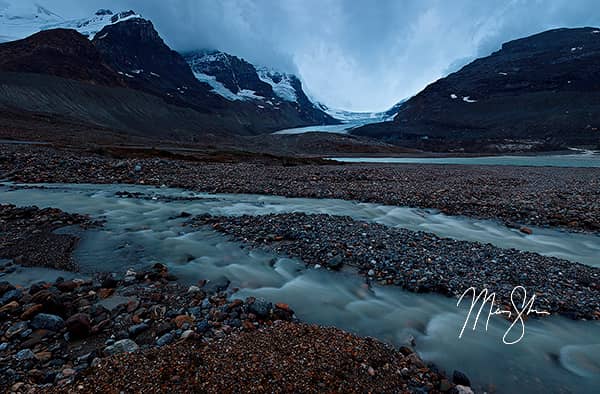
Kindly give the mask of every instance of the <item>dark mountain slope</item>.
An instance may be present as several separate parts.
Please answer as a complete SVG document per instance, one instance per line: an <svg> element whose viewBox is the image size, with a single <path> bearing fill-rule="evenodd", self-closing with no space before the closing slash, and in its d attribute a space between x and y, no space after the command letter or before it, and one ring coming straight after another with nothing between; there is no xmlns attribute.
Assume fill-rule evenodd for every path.
<svg viewBox="0 0 600 394"><path fill-rule="evenodd" d="M46 74L110 86L125 86L123 78L107 65L91 42L74 30L62 29L57 29L49 31L43 31L21 40L0 44L0 71L37 73Z"/></svg>
<svg viewBox="0 0 600 394"><path fill-rule="evenodd" d="M226 135L226 131L238 127L235 119L222 118L209 114L203 114L191 108L169 104L157 96L128 88L100 86L74 80L40 74L14 73L0 72L0 110L11 112L19 111L24 115L46 113L56 119L90 125L95 128L99 127L118 132L151 138L178 141L201 142L208 135Z"/></svg>
<svg viewBox="0 0 600 394"><path fill-rule="evenodd" d="M452 74L433 83L403 105L393 122L371 125L356 129L353 133L392 140L405 145L440 150L461 148L469 150L501 150L517 142L536 148L576 145L597 145L600 141L600 30L592 28L552 30L506 43L498 51L487 57L478 59Z"/></svg>
<svg viewBox="0 0 600 394"><path fill-rule="evenodd" d="M205 134L260 134L303 124L296 111L282 111L268 107L260 102L231 102L209 90L210 86L198 81L183 58L167 47L149 22L136 18L127 20L105 27L92 42L74 30L54 29L38 33L26 39L0 45L0 72L8 72L2 78L0 106L13 114L20 110L26 113L46 113L54 119L64 118L66 122L78 122L115 131L157 138L180 140L202 140ZM11 123L7 117L5 124Z"/></svg>
<svg viewBox="0 0 600 394"><path fill-rule="evenodd" d="M140 18L134 18L106 26L96 34L92 42L105 60L114 69L126 78L129 86L152 93L172 102L191 106L209 113L211 109L224 107L224 101L209 93L210 86L200 82L195 78L190 68L181 55L168 47L159 35L150 21Z"/></svg>

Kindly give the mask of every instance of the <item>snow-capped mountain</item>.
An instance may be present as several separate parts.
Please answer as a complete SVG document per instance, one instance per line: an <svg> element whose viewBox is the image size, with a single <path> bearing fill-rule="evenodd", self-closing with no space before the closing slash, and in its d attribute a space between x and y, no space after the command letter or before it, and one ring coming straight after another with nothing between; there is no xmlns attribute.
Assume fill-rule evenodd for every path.
<svg viewBox="0 0 600 394"><path fill-rule="evenodd" d="M259 78L270 85L277 96L282 99L291 102L298 102L298 96L295 85L297 86L297 79L294 75L283 73L263 66L255 68Z"/></svg>
<svg viewBox="0 0 600 394"><path fill-rule="evenodd" d="M66 18L53 12L49 9L39 4L31 4L12 2L4 2L0 1L0 42L12 41L25 38L39 31L60 28L74 29L91 39L93 39L96 33L106 26L112 24L132 18L138 18L141 16L132 11L114 13L110 10L102 8L89 17L76 19Z"/></svg>
<svg viewBox="0 0 600 394"><path fill-rule="evenodd" d="M212 87L211 92L231 101L246 101L255 102L258 108L265 110L269 108L281 112L295 113L305 122L316 124L334 124L338 122L319 108L304 93L301 82L296 76L280 72L264 67L257 67L243 59L227 53L215 50L202 50L185 53L183 56L190 66L196 78Z"/></svg>
<svg viewBox="0 0 600 394"><path fill-rule="evenodd" d="M265 68L258 69L245 60L223 52L206 50L185 54L185 58L166 44L151 22L133 11L114 13L107 9L98 10L88 18L66 18L41 5L24 5L15 1L10 3L0 0L0 37L11 42L0 45L0 50L7 58L0 62L0 72L39 74L42 82L62 86L67 82L51 79L57 77L95 85L125 88L130 96L136 91L157 97L171 109L156 111L157 102L150 104L151 99L143 94L136 98L147 102L146 110L152 112L152 122L140 120L139 114L129 113L131 119L139 119L123 127L119 112L112 106L113 98L102 98L102 105L95 104L85 110L90 116L83 116L82 121L90 121L111 128L150 132L157 131L148 128L153 124L164 129L160 132L170 136L186 135L194 130L208 130L220 133L249 134L267 133L291 127L338 124L338 121L313 104L303 91L301 82L297 77ZM68 109L87 98L89 86L81 85L82 91L71 96L78 97L72 102L52 96L44 98L48 111L56 114L71 113ZM10 106L28 108L28 102L6 103ZM28 86L32 95L42 97L36 86ZM169 118L178 119L181 123L170 125ZM63 92L57 87L50 95L59 95ZM116 92L102 91L101 95L113 96ZM145 124L143 128L136 126L136 122ZM109 113L110 117L95 116Z"/></svg>
<svg viewBox="0 0 600 394"><path fill-rule="evenodd" d="M141 18L141 15L136 13L132 10L115 13L108 9L100 9L91 17L47 24L43 26L41 30L45 30L59 28L67 28L76 30L90 39L94 38L96 34L106 26L127 20L137 18Z"/></svg>
<svg viewBox="0 0 600 394"><path fill-rule="evenodd" d="M274 93L270 86L259 79L257 72L254 66L243 59L223 52L212 50L202 50L184 54L184 57L188 63L197 79L210 85L214 93L220 95L228 100L233 101L262 100L269 101L268 105L278 106L280 103L274 101Z"/></svg>

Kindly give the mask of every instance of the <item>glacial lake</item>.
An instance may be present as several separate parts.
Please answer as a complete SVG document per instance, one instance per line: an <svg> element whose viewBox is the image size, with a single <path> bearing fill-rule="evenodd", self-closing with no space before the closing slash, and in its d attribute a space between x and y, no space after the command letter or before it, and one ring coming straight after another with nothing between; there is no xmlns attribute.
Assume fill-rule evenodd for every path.
<svg viewBox="0 0 600 394"><path fill-rule="evenodd" d="M600 167L600 152L590 151L583 153L558 155L514 156L496 156L474 157L412 157L408 158L388 157L330 157L326 159L347 163L379 163L402 164L446 164L469 165L495 165L518 166L532 166L571 167Z"/></svg>

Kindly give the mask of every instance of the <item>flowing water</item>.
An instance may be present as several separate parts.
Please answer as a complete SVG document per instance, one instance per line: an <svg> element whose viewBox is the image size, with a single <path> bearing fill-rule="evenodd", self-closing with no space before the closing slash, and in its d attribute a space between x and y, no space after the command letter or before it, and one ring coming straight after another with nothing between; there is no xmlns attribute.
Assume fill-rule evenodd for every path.
<svg viewBox="0 0 600 394"><path fill-rule="evenodd" d="M449 371L459 369L466 373L475 385L492 383L498 392L548 392L548 387L557 392L594 392L600 384L600 322L570 321L559 316L526 321L526 335L520 343L508 346L502 343L502 337L509 325L504 319L493 317L487 332L482 321L476 331L467 330L461 340L458 335L466 315L466 309L456 307L456 300L433 294L414 294L391 286L366 288L358 276L347 273L335 273L319 269L308 269L299 261L258 251L250 251L208 228L195 229L184 225L184 219L176 217L183 211L195 214L209 213L217 215L263 214L285 212L327 213L374 221L388 225L432 232L444 236L492 243L499 246L530 250L599 266L600 238L594 235L572 234L550 229L534 229L534 236L527 236L493 222L446 216L433 211L366 204L336 200L296 199L253 195L210 195L173 189L126 185L72 185L50 184L44 188L0 187L0 201L23 205L53 206L71 212L87 213L96 219L107 220L102 228L81 233L81 241L74 254L85 276L97 271L123 271L129 268L140 268L156 261L164 262L183 282L192 283L202 278L216 279L225 275L240 290L235 297L262 296L272 301L290 303L301 320L335 326L364 335L374 336L397 345L409 343L414 338L417 350L423 358ZM56 275L54 271L35 270L30 273L18 272L21 281L30 282L35 276ZM143 193L137 198L122 198L115 195L119 191ZM78 231L69 228L61 231Z"/></svg>
<svg viewBox="0 0 600 394"><path fill-rule="evenodd" d="M387 157L334 157L329 159L340 162L357 163L380 163L413 164L451 164L474 165L497 165L520 166L542 166L565 167L600 167L600 152L591 151L587 151L583 153L558 155L506 156L464 157L413 157L409 158Z"/></svg>

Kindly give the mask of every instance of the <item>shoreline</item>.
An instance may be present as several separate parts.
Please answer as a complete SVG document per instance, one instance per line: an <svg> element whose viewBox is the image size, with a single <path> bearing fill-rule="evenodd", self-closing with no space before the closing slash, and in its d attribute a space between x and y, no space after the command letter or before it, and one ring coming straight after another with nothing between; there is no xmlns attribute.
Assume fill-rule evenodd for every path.
<svg viewBox="0 0 600 394"><path fill-rule="evenodd" d="M287 197L330 198L437 210L445 214L497 220L509 226L519 227L529 225L560 228L569 231L600 234L600 168L477 166L470 165L360 164L332 164L322 165L294 162L287 163L249 162L245 163L199 162L179 159L112 157L89 152L63 151L45 147L6 146L0 146L0 154L5 158L0 164L0 176L11 181L25 183L126 183L176 187L201 192L277 195Z"/></svg>
<svg viewBox="0 0 600 394"><path fill-rule="evenodd" d="M315 378L320 388L411 392L424 389L433 393L451 391L459 383L471 385L463 373L455 376L453 383L441 372L427 366L413 350L407 347L395 348L375 339L357 336L336 328L305 324L297 319L289 305L252 297L234 299L237 289L229 287L229 281L200 281L188 287L178 283L165 265L157 263L140 272L129 270L123 275L106 272L96 273L92 279L58 279L52 282L38 281L24 288L0 280L0 386L11 392L68 392L120 390L171 392L175 386L178 392L195 392L200 389L215 393L245 384L262 385L265 390L283 384L295 390L314 389ZM19 224L12 235L20 235L35 256L48 252L48 243L29 243L32 228L42 228L48 217L70 218L82 225L90 223L85 216L67 214L56 209L2 207L12 212L4 224ZM0 263L0 273L12 273L15 268L14 259ZM309 350L315 359L301 369L290 367L302 363ZM53 220L53 230L70 224ZM53 262L44 261L39 265L55 267ZM195 360L181 369L183 360ZM74 265L62 265L67 269L75 269ZM241 358L231 358L235 351ZM465 385L464 392L472 392Z"/></svg>
<svg viewBox="0 0 600 394"><path fill-rule="evenodd" d="M503 249L487 244L441 238L432 234L388 227L384 225L354 220L348 217L319 214L289 213L254 216L215 216L205 215L193 218L188 223L193 226L207 226L249 247L300 259L308 266L336 270L351 267L364 277L367 284L393 285L415 293L434 293L457 298L472 286L479 291L486 288L498 295L503 309L508 309L507 300L511 300L511 290L517 286L524 286L528 291L536 294L536 305L545 311L578 320L600 320L600 269L565 260L512 249Z"/></svg>

